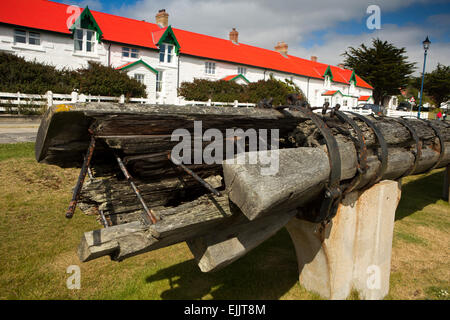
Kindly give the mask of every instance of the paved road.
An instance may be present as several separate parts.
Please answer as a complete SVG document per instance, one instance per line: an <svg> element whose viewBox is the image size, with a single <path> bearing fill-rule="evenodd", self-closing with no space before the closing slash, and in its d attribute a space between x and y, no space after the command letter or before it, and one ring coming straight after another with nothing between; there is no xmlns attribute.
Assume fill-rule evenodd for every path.
<svg viewBox="0 0 450 320"><path fill-rule="evenodd" d="M8 119L0 119L0 144L8 143L29 142L35 142L38 129L39 125L39 121L33 121L16 119L12 121Z"/></svg>

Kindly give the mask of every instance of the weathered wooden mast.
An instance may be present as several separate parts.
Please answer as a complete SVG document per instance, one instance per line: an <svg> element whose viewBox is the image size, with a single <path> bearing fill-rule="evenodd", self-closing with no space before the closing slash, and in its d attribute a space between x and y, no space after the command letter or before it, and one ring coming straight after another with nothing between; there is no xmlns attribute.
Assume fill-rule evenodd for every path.
<svg viewBox="0 0 450 320"><path fill-rule="evenodd" d="M80 260L85 261L109 254L113 260L119 260L186 240L203 271L215 270L232 262L281 229L294 214L309 219L312 209L322 201L321 195L330 178L329 150L317 125L302 113L295 110L278 111L273 109L122 105L92 104L54 107L48 110L40 127L36 144L36 157L38 161L66 167L80 166L90 140L89 127L97 143L91 164L95 177L84 182L78 205L86 214L103 216L108 228L84 233L79 249ZM373 126L349 114L357 128L337 117L328 114L322 117L336 139L340 161L340 179L343 190L350 185L355 189L363 188L375 180L386 179L398 179L404 175L423 173L434 167L444 167L450 163L450 128L442 121L405 120L401 121L390 118L371 118ZM228 128L255 129L278 129L280 138L279 171L275 176L261 176L257 171L258 165L210 165L200 164L188 166L212 187L221 190L221 196L213 195L193 177L184 173L167 158L168 154L178 142L170 140L174 129L184 128L189 133L194 133L195 121L202 121L202 132L213 127L225 133ZM120 158L130 172L143 200L156 216L157 222L153 224L142 223L143 208L117 164L115 156ZM365 152L362 158L357 132L364 143ZM207 142L196 143L193 138L192 145L202 148ZM380 146L380 133L385 141L385 150ZM363 158L365 169L360 170ZM382 152L387 153L383 161Z"/></svg>

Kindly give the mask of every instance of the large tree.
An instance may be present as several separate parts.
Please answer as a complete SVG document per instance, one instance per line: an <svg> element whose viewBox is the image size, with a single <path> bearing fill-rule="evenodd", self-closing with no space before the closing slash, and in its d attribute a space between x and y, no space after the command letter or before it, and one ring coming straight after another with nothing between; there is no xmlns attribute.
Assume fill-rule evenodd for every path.
<svg viewBox="0 0 450 320"><path fill-rule="evenodd" d="M344 64L347 68L352 69L360 76L374 87L373 96L375 104L381 104L390 96L400 94L400 88L404 88L408 83L408 79L414 70L414 64L407 61L408 57L405 55L406 51L405 48L396 48L393 44L377 39L373 39L371 48L362 43L359 48L349 47L347 51L342 55L345 57Z"/></svg>
<svg viewBox="0 0 450 320"><path fill-rule="evenodd" d="M437 68L430 73L426 73L424 79L424 92L433 99L437 107L440 107L441 103L450 100L450 66L446 66L438 63Z"/></svg>

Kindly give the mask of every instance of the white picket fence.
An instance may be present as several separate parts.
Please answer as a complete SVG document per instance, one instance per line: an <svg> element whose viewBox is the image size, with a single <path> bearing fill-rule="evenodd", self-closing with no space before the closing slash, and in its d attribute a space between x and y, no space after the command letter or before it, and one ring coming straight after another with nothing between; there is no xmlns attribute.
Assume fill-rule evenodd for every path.
<svg viewBox="0 0 450 320"><path fill-rule="evenodd" d="M391 117L398 118L402 117L407 118L417 118L418 114L418 112L414 111L399 111L395 110L387 109L386 116ZM373 114L373 111L371 110L359 108L358 109L354 109L346 107L341 107L340 110L343 111L350 111L355 112L362 115L368 115ZM428 119L429 113L427 112L421 112L420 117L422 119ZM313 111L316 113L320 113L323 111L320 109L318 109Z"/></svg>
<svg viewBox="0 0 450 320"><path fill-rule="evenodd" d="M414 111L404 111L392 110L388 109L386 115L390 117L394 117L417 118L418 114L418 112ZM428 119L429 115L429 113L427 112L421 112L420 114L420 118L423 119Z"/></svg>
<svg viewBox="0 0 450 320"><path fill-rule="evenodd" d="M93 103L101 103L110 102L121 103L154 104L158 104L158 100L152 102L150 99L144 98L130 98L126 100L124 94L119 97L99 96L79 94L77 92L73 92L70 94L56 94L49 91L47 93L42 95L38 94L24 94L19 92L13 93L0 92L0 111L6 111L6 109L3 105L10 105L27 107L37 109L41 107L47 107L59 104L76 103L81 103L86 102ZM178 99L176 105L189 106L219 106L242 107L254 107L257 105L250 103L244 103L236 101L232 102L214 102L210 100L206 101L187 101L183 99Z"/></svg>
<svg viewBox="0 0 450 320"><path fill-rule="evenodd" d="M183 99L179 99L177 105L190 106L219 106L240 107L254 107L257 105L253 103L243 103L236 100L233 102L215 102L210 99L207 101L187 101Z"/></svg>
<svg viewBox="0 0 450 320"><path fill-rule="evenodd" d="M10 93L0 92L0 111L7 111L7 108L1 105L10 105L27 107L36 109L61 104L76 103L80 102L99 103L111 102L120 103L125 103L126 100L124 94L119 97L98 96L79 94L75 91L70 94L56 94L49 91L43 95L36 94ZM187 106L217 106L240 107L256 107L255 103L243 103L236 100L233 102L215 102L210 100L206 101L187 101L181 98L177 100L176 105ZM386 115L390 117L396 117L417 118L417 112L413 111L400 111L388 109ZM148 98L129 98L126 103L148 104L152 103ZM356 109L341 107L342 111L352 111L364 115L368 115L372 114L372 110ZM428 112L421 112L420 117L423 119L428 119ZM321 112L321 110L317 110L314 112Z"/></svg>

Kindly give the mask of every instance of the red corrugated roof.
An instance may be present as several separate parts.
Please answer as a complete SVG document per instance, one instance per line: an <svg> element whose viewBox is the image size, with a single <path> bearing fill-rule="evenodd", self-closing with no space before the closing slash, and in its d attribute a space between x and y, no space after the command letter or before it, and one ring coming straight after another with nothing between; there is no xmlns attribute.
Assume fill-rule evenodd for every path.
<svg viewBox="0 0 450 320"><path fill-rule="evenodd" d="M332 90L328 91L322 94L324 96L333 95L339 90Z"/></svg>
<svg viewBox="0 0 450 320"><path fill-rule="evenodd" d="M358 99L358 101L365 101L370 100L368 99L372 96L360 96Z"/></svg>
<svg viewBox="0 0 450 320"><path fill-rule="evenodd" d="M231 41L179 29L172 28L181 48L180 53L216 60L220 60L314 78L322 79L328 65L289 55L285 57L278 52L243 44L235 44ZM67 20L73 13L67 13L68 5L53 2L45 0L1 0L0 22L15 25L38 29L70 34L67 25ZM164 32L157 24L122 17L95 11L91 11L97 23L102 31L104 40L148 48L157 49L156 44ZM333 81L348 84L353 71L332 66ZM357 86L372 89L370 85L357 75Z"/></svg>
<svg viewBox="0 0 450 320"><path fill-rule="evenodd" d="M126 67L136 62L134 61L130 62L129 62L125 64L115 68L115 69L119 69L118 70Z"/></svg>
<svg viewBox="0 0 450 320"><path fill-rule="evenodd" d="M233 79L239 75L237 74L233 75L230 75L223 78L221 80L229 81Z"/></svg>

